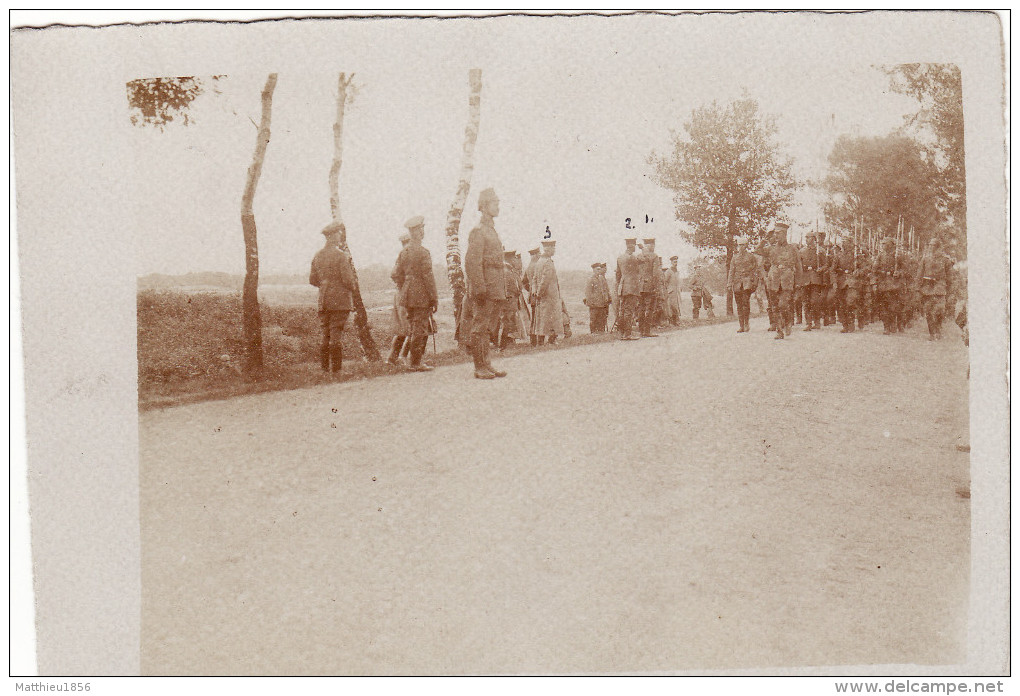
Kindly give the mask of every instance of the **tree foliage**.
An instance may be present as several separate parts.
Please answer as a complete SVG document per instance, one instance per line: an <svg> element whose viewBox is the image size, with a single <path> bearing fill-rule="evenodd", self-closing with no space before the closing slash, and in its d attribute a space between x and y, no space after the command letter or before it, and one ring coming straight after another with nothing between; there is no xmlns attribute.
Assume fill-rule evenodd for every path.
<svg viewBox="0 0 1020 696"><path fill-rule="evenodd" d="M965 253L966 227L966 181L964 135L963 90L961 71L955 64L916 63L897 65L886 69L893 91L913 97L918 103L918 111L905 117L901 132L915 138L921 145L923 157L931 170L931 183L941 222L951 225L956 231L961 253Z"/></svg>
<svg viewBox="0 0 1020 696"><path fill-rule="evenodd" d="M799 185L792 172L792 160L782 153L775 139L777 131L774 117L761 113L756 100L746 97L725 105L716 102L694 109L684 127L685 135L672 132L673 151L665 156L651 155L649 161L654 167L653 180L673 192L676 218L692 227L684 236L699 249L725 248L730 257L735 235L747 235L754 240L760 238L780 215Z"/></svg>
<svg viewBox="0 0 1020 696"><path fill-rule="evenodd" d="M205 92L205 85L202 79L194 76L145 78L133 80L126 84L131 123L137 126L152 126L162 130L178 117L184 125L188 125L193 117L189 114L190 107L196 98ZM224 76L216 75L211 77L214 84Z"/></svg>
<svg viewBox="0 0 1020 696"><path fill-rule="evenodd" d="M882 137L852 137L845 135L838 138L829 156L829 172L824 182L829 198L825 206L826 223L848 236L856 220L862 217L867 228L893 234L902 215L906 229L913 225L919 234L924 234L934 226L938 215L934 192L930 184L931 169L917 142L903 135L894 134Z"/></svg>

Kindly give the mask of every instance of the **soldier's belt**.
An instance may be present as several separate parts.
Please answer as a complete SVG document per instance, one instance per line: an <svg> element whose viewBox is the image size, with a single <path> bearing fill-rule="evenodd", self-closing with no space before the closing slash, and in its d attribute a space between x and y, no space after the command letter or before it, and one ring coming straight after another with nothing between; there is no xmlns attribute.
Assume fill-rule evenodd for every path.
<svg viewBox="0 0 1020 696"><path fill-rule="evenodd" d="M488 261L483 261L483 267L488 268L504 268L504 264L502 262Z"/></svg>
<svg viewBox="0 0 1020 696"><path fill-rule="evenodd" d="M811 266L807 266L806 269L806 270L810 271L815 269Z"/></svg>

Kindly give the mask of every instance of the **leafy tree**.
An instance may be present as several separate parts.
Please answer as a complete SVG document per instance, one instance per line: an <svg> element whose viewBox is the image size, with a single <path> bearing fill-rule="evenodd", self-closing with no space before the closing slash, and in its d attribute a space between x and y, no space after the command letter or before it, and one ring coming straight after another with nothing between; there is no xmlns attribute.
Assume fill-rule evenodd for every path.
<svg viewBox="0 0 1020 696"><path fill-rule="evenodd" d="M931 168L924 158L921 147L913 140L903 135L892 134L884 137L852 137L844 135L838 138L829 156L830 169L823 183L829 197L825 207L826 222L847 236L851 235L855 222L862 218L867 229L894 233L902 215L906 231L912 226L923 240L932 228L938 215L934 191L931 185Z"/></svg>
<svg viewBox="0 0 1020 696"><path fill-rule="evenodd" d="M202 79L194 76L166 77L145 78L133 80L126 84L131 123L137 126L150 125L162 130L176 118L180 118L185 126L189 124L192 118L189 108L194 100L205 92L205 86ZM216 75L211 77L216 91L215 83L224 76Z"/></svg>
<svg viewBox="0 0 1020 696"><path fill-rule="evenodd" d="M897 65L886 69L893 91L913 97L918 103L918 111L906 116L902 132L915 138L921 144L923 157L930 166L935 199L941 222L949 223L956 232L957 253L964 257L966 253L966 183L962 78L959 67L954 64L916 63Z"/></svg>
<svg viewBox="0 0 1020 696"><path fill-rule="evenodd" d="M694 109L684 127L685 135L672 131L673 151L662 157L653 152L648 161L654 166L653 181L674 192L675 217L691 227L683 236L701 250L725 250L727 273L735 247L735 236L746 235L753 240L761 238L791 200L799 184L793 175L791 159L782 153L775 139L777 130L774 117L760 113L757 100L745 97L723 106L716 102ZM732 314L732 294L727 291L726 312Z"/></svg>

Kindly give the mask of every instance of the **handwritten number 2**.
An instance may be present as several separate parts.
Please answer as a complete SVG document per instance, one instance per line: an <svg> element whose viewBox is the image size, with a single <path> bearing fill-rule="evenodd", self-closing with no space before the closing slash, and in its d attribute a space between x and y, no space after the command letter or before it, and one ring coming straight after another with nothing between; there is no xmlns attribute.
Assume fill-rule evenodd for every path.
<svg viewBox="0 0 1020 696"><path fill-rule="evenodd" d="M625 223L625 228L628 229L633 229L631 222L631 218L626 218Z"/></svg>

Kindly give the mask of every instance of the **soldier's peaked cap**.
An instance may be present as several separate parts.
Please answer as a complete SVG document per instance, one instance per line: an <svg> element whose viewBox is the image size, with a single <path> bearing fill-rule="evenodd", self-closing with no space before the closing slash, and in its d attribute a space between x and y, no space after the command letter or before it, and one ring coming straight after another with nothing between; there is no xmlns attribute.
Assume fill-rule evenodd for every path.
<svg viewBox="0 0 1020 696"><path fill-rule="evenodd" d="M788 230L790 226L784 222L775 222L774 229L778 231Z"/></svg>
<svg viewBox="0 0 1020 696"><path fill-rule="evenodd" d="M504 250L503 254L505 258L510 259L514 258L516 255L516 251L514 250Z"/></svg>
<svg viewBox="0 0 1020 696"><path fill-rule="evenodd" d="M414 229L424 225L424 217L420 215L412 217L405 222L404 225L407 229Z"/></svg>
<svg viewBox="0 0 1020 696"><path fill-rule="evenodd" d="M644 238L643 240L645 244L654 244L655 242L655 238Z"/></svg>
<svg viewBox="0 0 1020 696"><path fill-rule="evenodd" d="M529 254L534 255L536 255L540 253L540 247L537 246L529 250Z"/></svg>
<svg viewBox="0 0 1020 696"><path fill-rule="evenodd" d="M404 232L400 234L399 239L402 243L405 242L409 242L411 238L409 233L408 232Z"/></svg>
<svg viewBox="0 0 1020 696"><path fill-rule="evenodd" d="M544 246L555 246L556 244L556 240L552 239L547 239L549 240L542 240L541 244Z"/></svg>
<svg viewBox="0 0 1020 696"><path fill-rule="evenodd" d="M636 244L636 238L624 238L625 244Z"/></svg>
<svg viewBox="0 0 1020 696"><path fill-rule="evenodd" d="M498 198L493 188L490 187L480 192L479 197L479 206L491 200Z"/></svg>
<svg viewBox="0 0 1020 696"><path fill-rule="evenodd" d="M596 262L590 265L592 269L597 269L601 267L602 264L598 262Z"/></svg>
<svg viewBox="0 0 1020 696"><path fill-rule="evenodd" d="M679 256L673 255L675 256L671 256L670 259L672 261L678 261Z"/></svg>
<svg viewBox="0 0 1020 696"><path fill-rule="evenodd" d="M328 236L333 234L340 233L344 232L345 230L343 223L337 221L333 221L324 227L321 232L324 235Z"/></svg>

